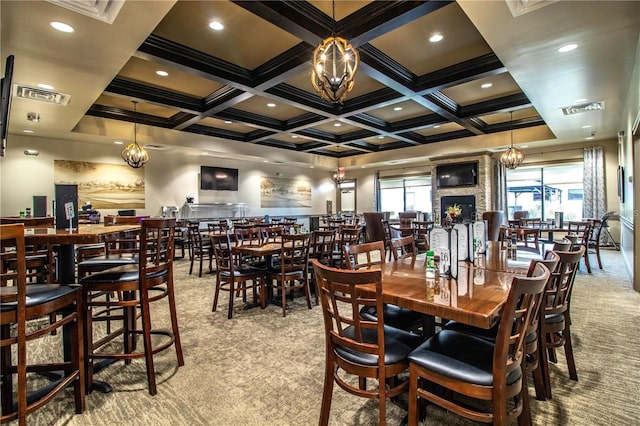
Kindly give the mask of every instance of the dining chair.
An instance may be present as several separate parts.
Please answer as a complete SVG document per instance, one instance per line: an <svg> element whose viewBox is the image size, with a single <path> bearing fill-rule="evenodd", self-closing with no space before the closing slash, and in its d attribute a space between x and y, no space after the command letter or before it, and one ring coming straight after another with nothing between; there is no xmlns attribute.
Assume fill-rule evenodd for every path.
<svg viewBox="0 0 640 426"><path fill-rule="evenodd" d="M523 384L523 362L525 338L532 323L535 307L539 302L550 274L546 266L537 264L531 277L515 276L511 283L509 293L501 312L495 343L464 332L445 329L431 337L408 355L410 365L409 402L409 426L418 425L419 407L423 401L428 401L456 414L471 420L498 425L506 425L509 419L520 417L523 410L522 388ZM463 395L468 398L485 401L491 407L487 409L476 408L452 398L452 394ZM432 385L442 388L449 392L438 392ZM509 399L513 399L513 405L508 407Z"/></svg>
<svg viewBox="0 0 640 426"><path fill-rule="evenodd" d="M581 258L586 250L586 246L579 246L577 251L556 252L560 258L558 266L552 275L551 283L546 287L540 310L540 362L541 372L545 386L545 397L551 400L552 396L549 367L549 361L557 362L555 349L563 346L570 379L577 381L578 377L573 352L573 345L571 335L570 301L575 278Z"/></svg>
<svg viewBox="0 0 640 426"><path fill-rule="evenodd" d="M347 392L360 397L378 400L379 425L386 425L386 400L404 394L407 388L406 371L408 366L406 355L423 341L419 336L387 325L384 316L367 319L360 317L359 312L362 307L373 305L381 312L383 308L382 303L382 276L380 270L343 270L324 265L314 259L312 262L316 281L319 290L324 322L326 354L323 394L319 425L327 425L329 422L334 383ZM370 288L373 294L367 296L359 289ZM367 381L374 381L378 383L371 387L367 387Z"/></svg>
<svg viewBox="0 0 640 426"><path fill-rule="evenodd" d="M589 259L589 250L588 250L593 230L593 222L586 220L584 221L569 221L567 227L567 237L575 237L575 241L571 249L575 250L582 245L585 249L583 256L584 262L588 273L591 273L591 267Z"/></svg>
<svg viewBox="0 0 640 426"><path fill-rule="evenodd" d="M374 242L357 244L344 247L345 256L347 269L353 270L378 269L385 267L385 249L383 241L376 241ZM424 321L426 316L418 312L391 304L383 303L383 314L385 323L393 327L407 331L418 333L424 332ZM377 306L374 304L361 307L360 314L364 319L375 321L378 314ZM409 239L413 237L405 237Z"/></svg>
<svg viewBox="0 0 640 426"><path fill-rule="evenodd" d="M229 234L216 234L211 237L217 267L216 272L217 279L212 307L212 312L216 312L220 290L229 292L228 319L232 319L234 306L234 298L242 292L243 296L243 300L246 304L246 294L247 290L252 290L253 296L253 303L256 304L259 297L261 308L266 307L265 271L248 264L238 262L242 258L238 255L234 255L232 251L232 243Z"/></svg>
<svg viewBox="0 0 640 426"><path fill-rule="evenodd" d="M287 306L286 301L287 294L290 294L293 300L295 290L300 289L304 291L307 302L308 308L312 310L312 305L310 296L309 277L309 252L311 240L311 233L304 234L282 234L281 241L282 245L279 256L275 262L276 262L269 270L269 281L272 285L275 280L275 287L278 288L281 299L283 316L286 317Z"/></svg>
<svg viewBox="0 0 640 426"><path fill-rule="evenodd" d="M414 221L413 223L415 244L418 252L419 253L425 252L429 250L429 232L433 229L434 223L433 221Z"/></svg>
<svg viewBox="0 0 640 426"><path fill-rule="evenodd" d="M347 267L345 258L344 247L357 244L360 240L361 234L361 228L358 226L347 226L341 225L337 231L335 247L332 256L332 260L333 266L338 266L343 268Z"/></svg>
<svg viewBox="0 0 640 426"><path fill-rule="evenodd" d="M199 269L198 276L202 277L203 264L204 260L208 261L209 273L213 272L213 251L209 237L203 237L199 227L200 227L198 222L188 224L188 232L190 244L190 262L189 275L192 274L195 260L198 260L199 264Z"/></svg>
<svg viewBox="0 0 640 426"><path fill-rule="evenodd" d="M83 345L84 313L81 290L78 285L36 284L27 284L26 256L23 224L0 225L0 357L1 423L17 420L20 426L27 425L27 415L42 407L58 395L62 395L68 387L73 387L76 414L82 413L85 407L85 368L83 362ZM51 332L64 326L63 339L68 337L68 345L62 359L57 359L53 352L46 354L46 361L34 361L32 350L37 349L36 339L48 336ZM52 373L60 371L65 373L55 386L33 379L33 373ZM37 320L45 317L50 319L45 322Z"/></svg>
<svg viewBox="0 0 640 426"><path fill-rule="evenodd" d="M178 325L174 287L174 272L173 267L174 251L175 219L149 219L142 220L138 258L138 264L121 266L95 273L80 279L83 291L83 300L88 311L85 326L85 366L88 392L92 390L94 365L97 360L125 360L125 364L130 363L132 359L145 358L149 395L156 395L157 391L154 362L154 355L173 346L175 348L178 366L184 365L184 361ZM93 311L103 309L118 313L117 319L122 320L122 327L104 334L93 324L106 320L102 315L94 315ZM157 315L162 308L169 309L170 329L154 327L152 323L152 311ZM118 298L105 301L92 295L113 292L119 294ZM117 347L108 344L119 336L123 337L122 351L116 351ZM138 350L137 339L141 334L143 341L143 350ZM137 321L140 317L142 329L137 329ZM156 304L162 300L166 301L166 307ZM110 315L109 320L114 322L114 316Z"/></svg>
<svg viewBox="0 0 640 426"><path fill-rule="evenodd" d="M599 269L603 269L602 264L600 253L600 249L602 234L603 230L606 229L606 218L604 221L601 219L589 219L592 223L592 228L590 236L587 244L587 248L589 252L595 254Z"/></svg>
<svg viewBox="0 0 640 426"><path fill-rule="evenodd" d="M325 265L332 265L332 255L335 244L336 233L331 230L327 230L321 231L312 231L312 236L309 256L309 260L314 259ZM319 305L319 293L315 281L315 276L311 270L310 277L310 284L315 296L315 304Z"/></svg>
<svg viewBox="0 0 640 426"><path fill-rule="evenodd" d="M540 335L540 326L539 322L540 312L542 308L542 298L533 308L530 325L527 331L523 348L524 352L524 360L526 364L526 372L532 375L536 393L537 400L545 400L546 391L542 369L540 366L540 348L543 343L539 343ZM467 333L477 337L485 339L491 342L495 343L499 326L499 322L493 327L489 329L485 329L454 321L449 321L444 327L444 329ZM555 272L560 261L560 257L555 251L547 251L542 259L532 259L527 270L527 276L533 276L537 265L541 264L547 267L551 273L545 287L545 291L552 282ZM522 419L525 424L531 424L531 419L529 399L527 383L527 375L523 375L522 396L523 406Z"/></svg>
<svg viewBox="0 0 640 426"><path fill-rule="evenodd" d="M391 241L392 250L392 254L395 261L409 258L415 260L417 254L417 250L414 237L413 235L410 235L395 239Z"/></svg>
<svg viewBox="0 0 640 426"><path fill-rule="evenodd" d="M487 237L489 241L500 241L500 229L504 222L504 211L485 211L482 215L483 220L487 221Z"/></svg>

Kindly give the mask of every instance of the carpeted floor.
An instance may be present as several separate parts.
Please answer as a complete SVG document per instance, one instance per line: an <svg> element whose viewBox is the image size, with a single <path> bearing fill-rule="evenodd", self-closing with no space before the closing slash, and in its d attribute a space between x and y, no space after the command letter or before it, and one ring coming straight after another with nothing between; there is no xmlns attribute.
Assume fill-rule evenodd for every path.
<svg viewBox="0 0 640 426"><path fill-rule="evenodd" d="M96 378L110 383L115 390L107 395L95 392L87 396L87 409L82 415L74 415L71 391L29 416L29 423L39 425L307 425L318 424L324 366L324 339L321 311L316 307L308 311L303 298L297 298L285 319L278 306L243 311L238 301L232 321L227 319L225 294L217 312L211 312L215 275L188 276L188 261L176 261L176 281L180 327L186 366L177 369L175 352L170 349L156 356L156 369L158 373L158 393L154 398L148 394L143 360L134 361L131 365L115 364L99 372ZM572 301L573 337L579 382L568 380L564 354L559 350L559 363L552 366L554 400L542 402L531 398L533 422L537 425L630 425L639 423L640 367L640 342L634 337L640 326L640 295L632 290L630 280L626 275L619 252L603 250L604 270L595 269L591 276L582 269L577 278ZM372 425L378 423L377 403L350 395L336 386L330 420L331 425ZM423 425L461 425L472 424L431 405ZM406 399L400 399L398 403L388 403L387 422L391 425L399 424L406 413ZM49 345L39 349L44 351L59 350L58 337L47 337Z"/></svg>

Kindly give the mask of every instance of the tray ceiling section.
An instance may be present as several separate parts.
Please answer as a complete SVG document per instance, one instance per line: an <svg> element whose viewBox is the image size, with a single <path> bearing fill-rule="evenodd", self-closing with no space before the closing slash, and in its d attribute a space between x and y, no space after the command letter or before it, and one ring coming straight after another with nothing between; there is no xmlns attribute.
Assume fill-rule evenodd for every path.
<svg viewBox="0 0 640 426"><path fill-rule="evenodd" d="M138 119L145 124L235 141L338 157L395 149L518 128L545 124L535 111L520 122L496 113L531 107L530 102L455 2L336 2L336 23L331 18L331 2L213 1L183 1L176 4L122 69L86 115L133 122L131 99L139 100ZM343 105L327 103L314 93L310 82L312 53L317 43L334 31L351 41L360 53L361 61L354 88ZM207 26L214 19L224 24L223 31L213 31ZM430 43L428 39L436 31L445 36L441 43ZM493 85L487 89L480 88L485 82ZM164 71L169 75L159 76L156 71Z"/></svg>

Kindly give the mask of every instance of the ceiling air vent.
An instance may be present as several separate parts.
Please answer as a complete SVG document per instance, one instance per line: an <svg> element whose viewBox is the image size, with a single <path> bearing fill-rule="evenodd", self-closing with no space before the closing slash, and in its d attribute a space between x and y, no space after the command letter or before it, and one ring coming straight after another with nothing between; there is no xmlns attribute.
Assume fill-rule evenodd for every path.
<svg viewBox="0 0 640 426"><path fill-rule="evenodd" d="M70 95L27 86L18 84L14 84L14 97L54 104L66 106L70 99Z"/></svg>
<svg viewBox="0 0 640 426"><path fill-rule="evenodd" d="M107 23L112 24L116 18L121 8L125 2L120 0L85 0L81 1L77 0L49 0L49 2L76 12Z"/></svg>
<svg viewBox="0 0 640 426"><path fill-rule="evenodd" d="M598 101L596 102L560 108L565 115L571 115L585 112L590 111L605 110L605 105L604 101Z"/></svg>

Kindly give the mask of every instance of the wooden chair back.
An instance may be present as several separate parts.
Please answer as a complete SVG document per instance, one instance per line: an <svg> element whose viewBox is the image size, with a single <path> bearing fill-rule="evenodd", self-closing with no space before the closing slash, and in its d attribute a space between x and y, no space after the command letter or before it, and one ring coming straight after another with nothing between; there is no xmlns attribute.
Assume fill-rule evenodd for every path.
<svg viewBox="0 0 640 426"><path fill-rule="evenodd" d="M378 267L385 263L385 247L383 241L375 241L366 243L348 245L343 247L344 257L347 268L352 270L365 269L369 269L373 267Z"/></svg>
<svg viewBox="0 0 640 426"><path fill-rule="evenodd" d="M314 231L313 233L310 252L310 258L314 258L325 265L329 265L331 261L331 257L335 244L335 239L336 235L334 231L329 230L327 231Z"/></svg>
<svg viewBox="0 0 640 426"><path fill-rule="evenodd" d="M395 239L391 241L392 250L391 252L395 261L410 258L415 260L417 254L417 250L414 237L413 235L410 235Z"/></svg>
<svg viewBox="0 0 640 426"><path fill-rule="evenodd" d="M500 229L504 222L504 212L500 211L487 211L482 214L482 219L487 221L487 236L489 241L499 241L500 237Z"/></svg>

